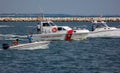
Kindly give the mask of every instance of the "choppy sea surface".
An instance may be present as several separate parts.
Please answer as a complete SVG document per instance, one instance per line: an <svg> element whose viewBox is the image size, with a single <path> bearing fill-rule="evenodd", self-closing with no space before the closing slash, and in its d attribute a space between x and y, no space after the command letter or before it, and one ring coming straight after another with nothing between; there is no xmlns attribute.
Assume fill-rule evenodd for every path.
<svg viewBox="0 0 120 73"><path fill-rule="evenodd" d="M22 50L17 49L15 50L0 50L0 73L120 73L120 38L91 38L81 41L53 41L49 43L48 47L44 49ZM36 28L37 22L0 22L0 34L9 36L10 35L25 35L31 33L36 33ZM77 26L91 30L91 23L89 22L54 22L58 25L66 25L72 27ZM6 40L3 38L1 38L0 43L0 49L3 42L4 43L11 43L12 41L11 39ZM120 26L120 22L108 22L108 25L117 27ZM26 42L27 41L21 40L19 41L24 42Z"/></svg>

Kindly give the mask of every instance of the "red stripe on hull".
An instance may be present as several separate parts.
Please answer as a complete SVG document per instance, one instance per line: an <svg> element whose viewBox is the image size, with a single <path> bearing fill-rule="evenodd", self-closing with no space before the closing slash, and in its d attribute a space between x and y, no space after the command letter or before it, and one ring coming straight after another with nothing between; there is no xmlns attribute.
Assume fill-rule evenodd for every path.
<svg viewBox="0 0 120 73"><path fill-rule="evenodd" d="M73 33L73 30L69 30L67 33L65 40L68 41L70 41Z"/></svg>

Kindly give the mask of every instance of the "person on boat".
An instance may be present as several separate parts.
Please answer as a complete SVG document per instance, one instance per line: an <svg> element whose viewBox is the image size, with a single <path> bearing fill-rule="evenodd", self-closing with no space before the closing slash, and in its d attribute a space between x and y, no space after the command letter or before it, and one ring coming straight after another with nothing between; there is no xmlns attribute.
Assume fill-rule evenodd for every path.
<svg viewBox="0 0 120 73"><path fill-rule="evenodd" d="M38 22L37 29L37 33L40 33L41 30L41 26Z"/></svg>
<svg viewBox="0 0 120 73"><path fill-rule="evenodd" d="M32 42L33 38L32 40L32 35L31 33L28 37L29 43L33 43Z"/></svg>
<svg viewBox="0 0 120 73"><path fill-rule="evenodd" d="M13 41L13 43L14 45L18 45L19 43L19 39L17 39Z"/></svg>
<svg viewBox="0 0 120 73"><path fill-rule="evenodd" d="M98 29L98 27L97 23L96 25L97 21L94 21L92 24L92 31L94 31L97 27Z"/></svg>

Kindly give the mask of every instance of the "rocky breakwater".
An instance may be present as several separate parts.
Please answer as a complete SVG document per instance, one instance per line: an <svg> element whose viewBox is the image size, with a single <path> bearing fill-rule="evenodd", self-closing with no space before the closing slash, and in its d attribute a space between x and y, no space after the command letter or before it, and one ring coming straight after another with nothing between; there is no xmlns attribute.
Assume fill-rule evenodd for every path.
<svg viewBox="0 0 120 73"><path fill-rule="evenodd" d="M120 17L45 17L44 19L40 18L34 18L28 17L20 18L22 17L17 18L11 17L0 17L0 22L35 22L39 21L48 20L56 22L90 22L96 20L97 21L101 21L114 22L120 22Z"/></svg>

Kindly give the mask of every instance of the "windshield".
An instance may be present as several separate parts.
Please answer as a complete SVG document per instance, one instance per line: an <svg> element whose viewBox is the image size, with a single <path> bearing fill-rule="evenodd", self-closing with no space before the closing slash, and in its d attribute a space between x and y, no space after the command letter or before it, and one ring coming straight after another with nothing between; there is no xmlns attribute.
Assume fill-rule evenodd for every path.
<svg viewBox="0 0 120 73"><path fill-rule="evenodd" d="M50 23L51 26L55 26L55 24L51 22Z"/></svg>
<svg viewBox="0 0 120 73"><path fill-rule="evenodd" d="M108 24L107 26L106 22L103 21L101 22L94 21L92 24L92 31L93 31L97 28L101 28L108 27Z"/></svg>
<svg viewBox="0 0 120 73"><path fill-rule="evenodd" d="M99 28L108 27L106 23L101 23L103 22L99 23L94 23L93 26L97 28Z"/></svg>
<svg viewBox="0 0 120 73"><path fill-rule="evenodd" d="M58 31L67 30L61 27L58 27Z"/></svg>

